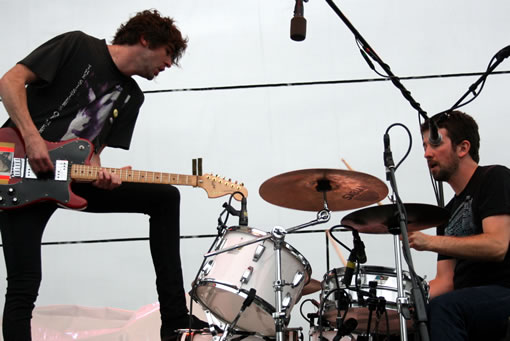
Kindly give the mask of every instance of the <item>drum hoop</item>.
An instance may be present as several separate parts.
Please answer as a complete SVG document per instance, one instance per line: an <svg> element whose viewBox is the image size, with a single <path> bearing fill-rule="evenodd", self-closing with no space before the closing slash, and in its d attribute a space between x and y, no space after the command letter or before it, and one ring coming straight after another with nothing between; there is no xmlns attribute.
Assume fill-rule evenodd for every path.
<svg viewBox="0 0 510 341"><path fill-rule="evenodd" d="M241 289L231 284L205 278L207 279L200 280L196 286L193 290L194 295L201 304L205 307L209 309L205 303L200 298L196 291L201 284L204 283L204 286L212 287L216 287L218 288L242 297L242 298L246 299L248 295L248 291L245 289ZM271 316L275 311L275 307L263 299L256 295L255 296L254 300L258 303L257 305L267 313ZM223 321L228 323L228 321Z"/></svg>
<svg viewBox="0 0 510 341"><path fill-rule="evenodd" d="M393 268L380 266L368 265L361 265L359 273L361 275L387 275L391 277L396 277L397 275L396 270ZM339 275L343 275L345 273L337 270L344 270L346 267L339 267L335 269ZM408 279L410 279L409 271L403 270L402 272L404 276ZM324 276L324 278L333 276L332 271L333 270L329 270ZM386 270L393 270L393 272L385 271Z"/></svg>
<svg viewBox="0 0 510 341"><path fill-rule="evenodd" d="M283 243L284 248L288 250L291 255L298 259L303 266L305 270L308 274L308 278L306 280L305 284L309 283L312 273L312 269L310 264L306 258L296 249L286 242ZM268 235L269 233L250 227L244 226L230 226L227 231L240 231L240 232L253 235L257 237L263 237Z"/></svg>

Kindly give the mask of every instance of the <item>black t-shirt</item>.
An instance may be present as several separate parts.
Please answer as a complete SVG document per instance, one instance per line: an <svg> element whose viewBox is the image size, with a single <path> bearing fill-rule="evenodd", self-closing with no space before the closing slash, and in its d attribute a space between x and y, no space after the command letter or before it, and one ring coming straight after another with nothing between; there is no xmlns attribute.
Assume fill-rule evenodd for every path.
<svg viewBox="0 0 510 341"><path fill-rule="evenodd" d="M143 93L133 79L122 74L113 62L105 41L87 35L82 32L76 31L59 35L40 46L19 63L25 65L40 78L37 82L27 86L27 101L32 118L43 138L49 141L60 141L78 137L85 138L93 142L98 147L103 144L108 146L128 149L130 144L139 109L144 99ZM107 134L101 132L105 124L110 126ZM5 124L11 126L13 122L9 121Z"/></svg>
<svg viewBox="0 0 510 341"><path fill-rule="evenodd" d="M438 235L457 236L461 237L483 233L482 220L487 217L497 215L510 214L510 169L503 166L497 165L493 166L479 166L463 191L452 199L445 208L451 213L448 223L438 229ZM493 262L456 258L456 265L454 273L454 289L495 284L510 287L510 252L507 252L503 261L499 262ZM439 255L438 260L453 258Z"/></svg>

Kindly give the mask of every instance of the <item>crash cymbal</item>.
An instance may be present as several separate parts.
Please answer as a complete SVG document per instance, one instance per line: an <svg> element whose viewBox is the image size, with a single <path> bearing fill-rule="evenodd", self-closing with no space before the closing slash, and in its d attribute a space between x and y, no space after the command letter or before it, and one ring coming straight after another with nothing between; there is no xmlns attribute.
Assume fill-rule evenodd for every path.
<svg viewBox="0 0 510 341"><path fill-rule="evenodd" d="M328 207L330 211L350 210L370 205L385 198L388 193L388 188L382 181L375 177L367 174L349 170L331 169L304 169L281 174L267 180L261 185L259 192L262 198L270 203L287 208L308 211L321 211L324 207L324 191L326 194Z"/></svg>
<svg viewBox="0 0 510 341"><path fill-rule="evenodd" d="M355 229L361 233L366 233L377 234L390 233L388 228L399 228L396 205L391 204L387 205L376 206L365 208L349 214L342 219L341 224L348 225ZM448 221L448 211L441 207L425 204L404 204L407 213L408 223L408 231L412 232L438 226Z"/></svg>
<svg viewBox="0 0 510 341"><path fill-rule="evenodd" d="M308 295L319 291L322 289L321 284L321 282L317 280L312 278L303 288L301 294L302 295Z"/></svg>

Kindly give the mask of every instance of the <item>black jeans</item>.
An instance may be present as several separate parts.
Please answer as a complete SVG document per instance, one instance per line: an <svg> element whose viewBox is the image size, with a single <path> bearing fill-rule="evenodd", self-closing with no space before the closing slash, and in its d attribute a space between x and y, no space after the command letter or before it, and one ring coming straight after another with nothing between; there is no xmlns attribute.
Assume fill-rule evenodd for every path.
<svg viewBox="0 0 510 341"><path fill-rule="evenodd" d="M73 184L73 191L88 200L87 212L108 213L120 212L131 213L142 213L150 216L150 248L156 274L156 283L163 325L175 319L184 317L187 313L181 266L179 244L180 240L179 217L180 194L175 187L169 185L124 183L112 191L99 189L89 184ZM31 341L30 321L40 285L42 272L41 263L41 240L47 222L57 208L54 203L46 202L32 205L22 209L0 212L0 227L7 273L7 289L3 317L3 331L4 341Z"/></svg>
<svg viewBox="0 0 510 341"><path fill-rule="evenodd" d="M447 340L449 341L472 340L500 340L505 334L510 313L510 288L494 285L460 289L445 294L431 300L429 306L429 318L430 340L435 341Z"/></svg>

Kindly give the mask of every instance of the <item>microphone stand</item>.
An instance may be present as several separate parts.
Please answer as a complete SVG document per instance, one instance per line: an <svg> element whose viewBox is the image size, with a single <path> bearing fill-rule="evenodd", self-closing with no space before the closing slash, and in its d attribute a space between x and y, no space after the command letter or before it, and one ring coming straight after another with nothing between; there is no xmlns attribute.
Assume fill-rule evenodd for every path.
<svg viewBox="0 0 510 341"><path fill-rule="evenodd" d="M413 98L410 91L406 89L404 85L400 82L400 78L393 74L389 65L384 62L377 54L364 38L350 22L346 16L341 11L332 0L325 0L326 2L332 9L351 31L354 34L355 38L360 44L363 49L363 53L366 53L376 61L386 73L393 84L399 89L403 96L424 120L428 120L428 114L422 109L420 104ZM440 198L444 198L444 194L443 187L441 182L437 182L438 191L437 196ZM440 207L444 207L444 199L438 199L438 204ZM365 55L362 56L366 59Z"/></svg>
<svg viewBox="0 0 510 341"><path fill-rule="evenodd" d="M408 265L411 270L410 275L412 282L412 287L411 294L414 299L415 309L415 313L414 318L417 325L421 341L429 341L429 337L427 325L427 315L424 297L418 283L414 270L414 266L412 260L408 238L407 223L404 206L399 197L395 175L395 168L391 156L388 156L383 159L387 170L386 174L396 198L396 204L398 216L399 227L389 228L389 232L394 234L394 239L395 257L397 273L397 288L398 292L397 305L398 312L400 313L400 329L402 341L408 341L406 320L410 318L408 299L404 295L402 279L402 273L401 254L399 232L402 236L403 246L404 253L408 256L406 258Z"/></svg>
<svg viewBox="0 0 510 341"><path fill-rule="evenodd" d="M405 99L407 99L413 108L417 110L420 115L425 119L428 119L426 112L422 109L420 105L411 95L410 91L408 91L400 81L399 77L395 76L392 72L389 66L379 57L368 43L363 37L350 22L348 19L341 11L332 0L326 0L326 2L340 18L351 31L354 35L356 39L361 45L365 52L371 57L379 64L389 77L391 81L401 92Z"/></svg>
<svg viewBox="0 0 510 341"><path fill-rule="evenodd" d="M474 83L473 83L462 97L449 109L444 111L440 113L446 113L454 110L460 107L460 103L471 93L475 93L475 91L481 83L485 81L488 76L497 68L502 61L510 55L510 46L507 46L499 51L495 56L496 61L489 67L485 73L481 75L479 79Z"/></svg>

